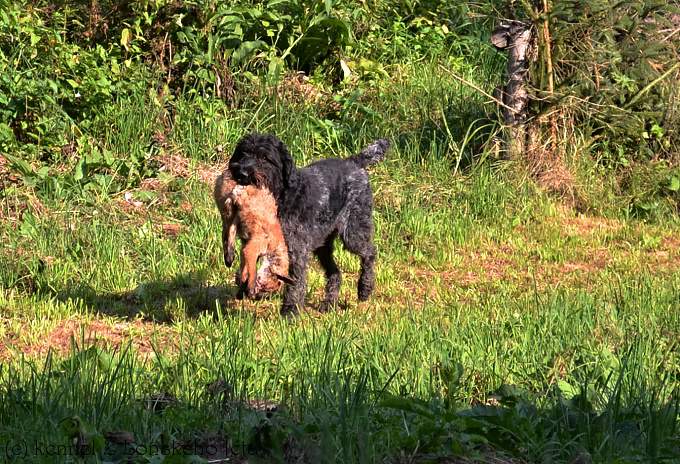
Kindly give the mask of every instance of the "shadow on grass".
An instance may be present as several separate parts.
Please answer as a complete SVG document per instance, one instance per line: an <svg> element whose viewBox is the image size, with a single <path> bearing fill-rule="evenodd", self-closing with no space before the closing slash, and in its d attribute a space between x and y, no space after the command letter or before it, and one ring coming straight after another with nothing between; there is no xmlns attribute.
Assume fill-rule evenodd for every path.
<svg viewBox="0 0 680 464"><path fill-rule="evenodd" d="M82 285L57 292L56 297L59 301L81 303L89 312L116 316L130 319L138 317L156 322L171 322L178 316L194 318L201 314L216 314L218 310L223 314L232 314L237 312L241 305L236 296L238 288L234 285L216 286L206 284L206 274L202 270L178 275L169 279L144 282L131 291L104 293L98 291L87 285Z"/></svg>

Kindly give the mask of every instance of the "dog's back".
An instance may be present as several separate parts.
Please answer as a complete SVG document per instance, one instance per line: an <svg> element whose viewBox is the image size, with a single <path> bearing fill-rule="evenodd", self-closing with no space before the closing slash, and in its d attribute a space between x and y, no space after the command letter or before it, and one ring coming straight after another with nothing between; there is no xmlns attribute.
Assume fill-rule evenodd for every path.
<svg viewBox="0 0 680 464"><path fill-rule="evenodd" d="M283 213L279 215L289 221L294 218L296 223L308 224L307 228L319 230L319 234L309 234L314 248L322 246L328 235L334 229L340 235L345 228L353 210L372 210L373 202L372 193L366 168L383 160L390 145L387 140L381 139L374 142L355 155L347 158L331 158L320 160L298 170L298 189L292 191L283 201L281 206Z"/></svg>

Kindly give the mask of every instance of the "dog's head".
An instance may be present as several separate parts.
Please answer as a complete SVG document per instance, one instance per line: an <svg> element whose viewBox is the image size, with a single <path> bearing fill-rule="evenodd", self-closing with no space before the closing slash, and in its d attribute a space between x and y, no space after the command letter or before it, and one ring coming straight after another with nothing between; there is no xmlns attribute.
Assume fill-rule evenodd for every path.
<svg viewBox="0 0 680 464"><path fill-rule="evenodd" d="M275 136L254 133L245 136L239 141L229 162L229 170L236 181L242 185L256 185L260 187L265 187L278 198L288 186L295 169L294 163L285 144Z"/></svg>

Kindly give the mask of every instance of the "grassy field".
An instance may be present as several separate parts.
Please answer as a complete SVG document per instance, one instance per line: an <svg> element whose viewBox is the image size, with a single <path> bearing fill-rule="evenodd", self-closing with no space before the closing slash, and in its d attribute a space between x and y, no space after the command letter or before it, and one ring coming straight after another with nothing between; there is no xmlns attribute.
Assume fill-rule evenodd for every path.
<svg viewBox="0 0 680 464"><path fill-rule="evenodd" d="M165 107L146 94L119 100L113 111L101 115L83 133L105 152L128 154L152 169L140 184L111 194L105 175L88 184L68 182L77 157L62 157L47 176L6 183L0 214L0 458L8 462L156 462L530 463L680 462L680 225L676 219L643 223L620 212L614 199L600 199L613 207L584 211L543 193L511 162L501 162L479 148L496 130L494 111L482 96L451 76L450 69L491 91L504 63L488 46L468 57L452 49L435 58L407 57L385 66L390 76L335 99L321 87L292 78L277 88L252 88L250 99L235 109L209 99L180 98L173 103L172 124L163 124ZM377 290L369 302L356 304L357 258L340 250L343 310L329 314L317 313L324 280L316 265L311 270L307 311L295 322L278 317L279 297L257 302L235 300L234 269L226 270L221 259L219 218L211 197L212 182L228 158L235 141L249 130L274 131L288 144L299 166L326 156L347 156L377 136L387 136L395 143L385 162L372 169L378 249ZM606 182L592 178L580 190L604 196ZM6 163L0 173L12 177Z"/></svg>

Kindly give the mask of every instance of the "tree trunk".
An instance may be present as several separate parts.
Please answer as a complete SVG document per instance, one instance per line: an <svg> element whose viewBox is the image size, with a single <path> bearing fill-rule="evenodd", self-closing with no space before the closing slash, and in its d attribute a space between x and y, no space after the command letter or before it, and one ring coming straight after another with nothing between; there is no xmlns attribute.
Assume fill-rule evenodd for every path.
<svg viewBox="0 0 680 464"><path fill-rule="evenodd" d="M503 103L502 110L504 122L508 128L506 143L506 154L511 159L517 159L525 153L526 147L526 128L527 110L529 98L527 87L529 63L528 58L532 42L532 30L531 25L520 21L508 21L500 24L492 34L491 41L496 48L508 51L508 60L506 70L506 84L500 91L500 99Z"/></svg>

